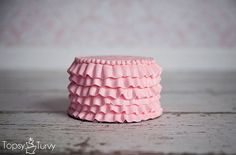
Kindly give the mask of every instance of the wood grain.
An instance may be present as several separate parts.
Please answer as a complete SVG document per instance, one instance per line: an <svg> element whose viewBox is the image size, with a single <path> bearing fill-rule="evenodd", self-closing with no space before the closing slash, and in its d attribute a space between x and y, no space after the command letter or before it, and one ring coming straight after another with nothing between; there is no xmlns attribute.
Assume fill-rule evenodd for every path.
<svg viewBox="0 0 236 155"><path fill-rule="evenodd" d="M1 114L0 122L1 122L0 128L1 132L0 138L3 139L13 140L19 143L23 143L29 137L33 137L45 143L56 143L56 152L63 152L67 153L71 151L84 151L82 152L97 150L104 152L112 152L121 150L132 151L154 152L171 153L169 152L180 153L186 152L193 153L201 153L212 152L219 153L223 151L226 153L235 153L236 151L235 145L236 139L236 126L235 122L236 118L236 114L174 114L168 113L157 119L152 120L139 123L123 124L94 123L75 120L69 117L64 113L8 113L6 114ZM88 145L84 148L78 145L87 140Z"/></svg>

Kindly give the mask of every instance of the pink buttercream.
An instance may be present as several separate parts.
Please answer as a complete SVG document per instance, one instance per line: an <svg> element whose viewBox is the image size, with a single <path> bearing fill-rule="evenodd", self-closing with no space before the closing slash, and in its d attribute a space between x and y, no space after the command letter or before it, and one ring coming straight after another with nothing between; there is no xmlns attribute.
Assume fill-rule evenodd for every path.
<svg viewBox="0 0 236 155"><path fill-rule="evenodd" d="M108 78L112 78L131 77L155 77L160 75L161 73L161 69L158 65L154 63L150 64L132 64L116 65L118 64L110 65L106 64L86 63L79 63L79 62L76 58L75 60L68 70L68 73L72 75L83 76L85 77L88 76L92 78L103 78L101 79Z"/></svg>
<svg viewBox="0 0 236 155"><path fill-rule="evenodd" d="M68 86L70 103L68 114L73 117L89 121L110 122L138 122L142 120L152 119L161 115L163 110L162 109L159 101L160 97L160 93L162 88L160 84L161 77L160 77L162 70L160 66L155 62L153 58L128 56L93 56L91 57L86 57L76 58L68 70L70 83Z"/></svg>
<svg viewBox="0 0 236 155"><path fill-rule="evenodd" d="M157 95L149 98L135 99L128 99L116 98L116 99L108 97L96 96L87 96L85 97L79 96L75 94L71 93L70 95L69 93L69 98L71 102L76 102L87 105L96 105L101 106L105 104L122 105L130 105L135 104L133 105L147 104L153 102L159 102L160 96L161 95Z"/></svg>
<svg viewBox="0 0 236 155"><path fill-rule="evenodd" d="M101 106L95 105L88 105L82 104L78 102L71 102L71 103L70 107L77 111L78 112L91 112L96 113L101 112L105 113L112 112L118 113L133 114L140 114L144 113L144 114L152 112L156 109L160 108L160 104L157 102L150 103L137 105L133 104L134 105L119 105L105 104Z"/></svg>
<svg viewBox="0 0 236 155"><path fill-rule="evenodd" d="M159 76L155 78L148 77L138 78L127 77L117 78L108 78L104 79L96 78L92 78L88 76L84 77L82 76L78 76L72 75L68 78L71 79L69 80L74 82L78 85L83 86L95 86L115 88L127 88L131 87L136 88L134 87L141 88L145 88L150 87L156 85L160 82L161 78Z"/></svg>
<svg viewBox="0 0 236 155"><path fill-rule="evenodd" d="M145 120L157 117L161 115L163 110L162 109L158 103L152 103L137 105L112 105L106 104L108 105L99 106L93 105L95 106L89 106L77 103L72 102L68 111L69 115L73 116L73 117L91 121L110 122L119 122L121 123L126 121L127 122L137 122L143 120Z"/></svg>
<svg viewBox="0 0 236 155"><path fill-rule="evenodd" d="M79 96L85 96L83 97L90 96L97 96L99 95L104 97L119 98L131 99L142 98L147 98L151 97L156 96L156 94L160 93L161 89L161 85L159 84L151 87L145 88L111 88L107 87L89 86L79 86L72 82L71 82L68 87L69 92L75 94L76 94Z"/></svg>
<svg viewBox="0 0 236 155"><path fill-rule="evenodd" d="M154 59L150 57L132 56L120 56L116 55L118 56L97 56L83 57L75 58L75 61L79 63L91 63L102 64L115 65L119 65L136 64L151 64L155 63Z"/></svg>

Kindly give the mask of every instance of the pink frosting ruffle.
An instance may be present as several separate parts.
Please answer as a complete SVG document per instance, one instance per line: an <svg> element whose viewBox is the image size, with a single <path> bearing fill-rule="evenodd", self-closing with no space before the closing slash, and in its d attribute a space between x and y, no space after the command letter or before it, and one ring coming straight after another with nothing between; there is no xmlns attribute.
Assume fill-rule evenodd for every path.
<svg viewBox="0 0 236 155"><path fill-rule="evenodd" d="M146 88L111 88L107 87L89 86L81 86L77 85L73 82L71 82L68 87L69 92L75 94L76 94L79 96L85 96L83 97L90 96L98 96L115 98L134 99L147 98L152 97L159 93L160 93L161 89L162 89L161 85L158 84L158 85Z"/></svg>
<svg viewBox="0 0 236 155"><path fill-rule="evenodd" d="M140 114L145 113L143 114L149 113L153 111L155 111L155 109L159 109L160 107L160 106L159 102L151 102L151 103L136 105L138 104L126 105L119 105L105 104L101 106L97 105L88 105L82 104L78 102L71 102L71 103L70 107L79 112L91 112L96 113L101 112L106 113L113 112L117 113L134 114Z"/></svg>
<svg viewBox="0 0 236 155"><path fill-rule="evenodd" d="M74 82L78 85L83 86L95 86L115 88L127 88L131 87L136 88L134 87L141 88L145 88L153 86L158 84L158 82L159 84L161 79L160 77L150 78L151 77L135 78L129 77L123 78L125 77L119 78L108 78L104 79L96 78L92 78L88 76L85 77L72 75L68 78L71 79L69 80Z"/></svg>
<svg viewBox="0 0 236 155"><path fill-rule="evenodd" d="M72 117L90 121L107 122L137 122L158 117L162 114L163 110L160 104L160 93L162 88L160 84L161 77L160 77L162 70L160 66L155 62L153 58L126 56L94 56L90 57L86 57L76 58L68 70L70 83L68 86L70 103L68 114Z"/></svg>
<svg viewBox="0 0 236 155"><path fill-rule="evenodd" d="M76 102L90 106L92 105L96 105L101 106L105 104L120 105L131 105L136 104L134 105L146 104L155 102L159 102L160 96L161 95L157 95L153 97L140 99L129 99L131 100L123 99L114 99L107 97L98 96L82 97L72 93L68 95L71 102Z"/></svg>
<svg viewBox="0 0 236 155"><path fill-rule="evenodd" d="M75 61L78 63L92 63L99 64L116 65L128 65L132 64L136 65L145 64L154 64L155 62L155 61L152 57L148 57L132 56L93 56L89 57L83 57L75 58Z"/></svg>
<svg viewBox="0 0 236 155"><path fill-rule="evenodd" d="M163 110L162 109L158 103L153 103L137 105L112 105L106 104L108 105L99 106L93 105L95 106L89 106L72 102L69 109L68 110L69 115L73 117L89 121L110 122L117 122L121 123L126 122L138 122L142 120L152 119L161 115Z"/></svg>
<svg viewBox="0 0 236 155"><path fill-rule="evenodd" d="M112 78L131 77L155 77L161 74L161 68L156 64L144 64L136 65L132 64L128 65L112 65L89 63L77 63L79 62L75 60L68 70L68 73L74 75L84 76L84 77L88 76L92 78L103 78L101 79L108 78Z"/></svg>

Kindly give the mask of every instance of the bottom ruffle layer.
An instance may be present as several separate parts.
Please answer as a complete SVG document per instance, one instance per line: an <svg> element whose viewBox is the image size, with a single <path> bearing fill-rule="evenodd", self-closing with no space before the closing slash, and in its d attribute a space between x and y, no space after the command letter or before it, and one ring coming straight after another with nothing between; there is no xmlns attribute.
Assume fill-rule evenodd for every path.
<svg viewBox="0 0 236 155"><path fill-rule="evenodd" d="M68 114L73 117L78 119L90 121L105 122L116 122L120 123L129 122L139 122L145 120L152 119L158 117L163 114L163 109L159 106L155 106L145 113L132 113L128 114L124 112L118 113L114 111L106 112L108 113L100 112L95 113L91 111L84 111L78 110L72 106L70 106L68 110Z"/></svg>

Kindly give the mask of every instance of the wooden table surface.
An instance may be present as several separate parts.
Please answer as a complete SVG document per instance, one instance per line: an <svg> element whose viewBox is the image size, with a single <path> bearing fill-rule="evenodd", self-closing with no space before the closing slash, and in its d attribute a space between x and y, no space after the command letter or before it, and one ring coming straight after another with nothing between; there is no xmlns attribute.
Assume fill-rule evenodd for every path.
<svg viewBox="0 0 236 155"><path fill-rule="evenodd" d="M22 71L0 71L0 153L4 154L8 154L18 153L22 154L26 153L18 150L13 151L3 148L3 140L12 143L25 143L30 137L45 144L56 144L54 151L46 150L36 150L36 154L99 154L165 154L169 153L180 154L184 153L203 154L209 153L218 154L236 154L236 73L226 72L200 72L196 73L182 72L163 73L162 82L163 88L161 102L164 109L164 114L160 118L139 123L120 124L112 123L98 123L86 122L70 118L66 113L68 105L67 92L66 87L68 83L66 72L54 71L34 71L30 72Z"/></svg>

